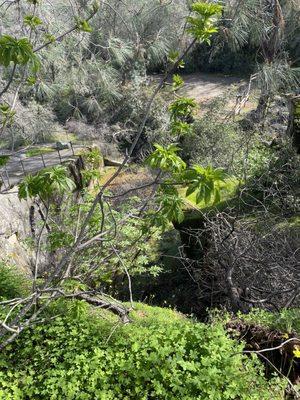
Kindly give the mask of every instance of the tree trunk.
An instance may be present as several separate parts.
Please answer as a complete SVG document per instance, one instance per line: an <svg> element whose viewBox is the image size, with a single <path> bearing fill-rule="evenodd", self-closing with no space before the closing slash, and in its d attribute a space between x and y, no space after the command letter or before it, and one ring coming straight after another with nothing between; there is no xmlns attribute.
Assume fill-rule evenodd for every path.
<svg viewBox="0 0 300 400"><path fill-rule="evenodd" d="M262 93L259 99L258 105L255 111L254 118L255 122L259 122L263 120L265 117L269 102L270 98L270 95L267 93Z"/></svg>

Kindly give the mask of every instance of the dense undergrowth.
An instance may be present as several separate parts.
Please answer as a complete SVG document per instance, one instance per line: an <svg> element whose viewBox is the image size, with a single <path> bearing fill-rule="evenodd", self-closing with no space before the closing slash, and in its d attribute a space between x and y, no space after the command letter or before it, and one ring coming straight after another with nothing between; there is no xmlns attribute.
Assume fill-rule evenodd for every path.
<svg viewBox="0 0 300 400"><path fill-rule="evenodd" d="M86 309L83 304L75 302L70 305L58 304L52 310L55 319L49 324L38 326L26 332L1 355L0 399L15 399L115 399L215 399L269 399L271 394L274 399L283 399L284 381L274 378L267 380L264 376L263 367L255 357L248 358L242 354L243 345L227 337L222 324L206 325L191 321L173 311L136 304L135 311L131 313L132 323L126 326L119 327L116 321L106 321L97 311Z"/></svg>
<svg viewBox="0 0 300 400"><path fill-rule="evenodd" d="M225 317L219 313L215 314L207 324L198 322L170 309L148 306L137 302L130 314L131 324L123 325L109 312L91 307L81 301L58 300L41 317L49 322L37 325L23 332L14 343L6 347L0 358L0 399L6 400L39 399L134 399L138 400L145 399L211 399L215 400L234 399L283 399L286 382L282 377L265 377L263 365L256 355L250 356L243 355L244 343L231 338L225 329L231 317ZM274 314L256 311L247 316L240 316L242 320L271 328L281 329L285 332L291 329L299 331L299 310L281 312L280 318ZM12 278L10 287L1 287L2 300L26 291L26 279L16 279L12 272L1 270L1 278Z"/></svg>

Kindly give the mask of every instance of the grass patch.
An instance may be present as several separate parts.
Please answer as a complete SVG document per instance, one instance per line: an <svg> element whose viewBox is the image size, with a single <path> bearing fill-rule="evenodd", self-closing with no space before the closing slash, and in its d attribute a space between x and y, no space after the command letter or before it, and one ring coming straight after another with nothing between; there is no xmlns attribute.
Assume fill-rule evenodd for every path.
<svg viewBox="0 0 300 400"><path fill-rule="evenodd" d="M29 292L30 284L30 280L23 275L18 269L19 268L9 265L3 261L0 261L0 299L9 299L24 296Z"/></svg>
<svg viewBox="0 0 300 400"><path fill-rule="evenodd" d="M77 137L74 133L70 133L65 131L57 131L52 134L51 139L52 142L62 142L64 143L71 142L75 143L78 142L78 138Z"/></svg>
<svg viewBox="0 0 300 400"><path fill-rule="evenodd" d="M275 329L288 334L295 332L299 335L300 333L300 308L296 308L292 309L283 309L278 313L274 313L259 309L255 309L248 314L240 314L239 317L244 322L261 326L271 329Z"/></svg>
<svg viewBox="0 0 300 400"><path fill-rule="evenodd" d="M46 154L50 153L54 151L52 148L48 147L35 147L37 148L32 148L27 150L25 154L26 154L27 157L31 157L38 156L42 154Z"/></svg>
<svg viewBox="0 0 300 400"><path fill-rule="evenodd" d="M99 184L102 186L106 184L107 182L113 175L116 172L117 168L115 167L105 167L103 173L103 175L101 172L101 176L99 180Z"/></svg>

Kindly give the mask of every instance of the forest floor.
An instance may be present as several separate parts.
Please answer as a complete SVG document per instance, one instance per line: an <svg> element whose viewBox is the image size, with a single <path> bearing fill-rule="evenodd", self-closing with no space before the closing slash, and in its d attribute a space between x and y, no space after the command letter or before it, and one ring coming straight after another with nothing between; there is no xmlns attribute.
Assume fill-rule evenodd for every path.
<svg viewBox="0 0 300 400"><path fill-rule="evenodd" d="M210 100L223 94L227 91L233 89L233 88L237 89L245 85L246 83L245 79L238 77L227 75L216 74L200 73L194 73L181 76L184 80L185 84L180 92L185 95L189 97L195 98L197 102L204 102Z"/></svg>

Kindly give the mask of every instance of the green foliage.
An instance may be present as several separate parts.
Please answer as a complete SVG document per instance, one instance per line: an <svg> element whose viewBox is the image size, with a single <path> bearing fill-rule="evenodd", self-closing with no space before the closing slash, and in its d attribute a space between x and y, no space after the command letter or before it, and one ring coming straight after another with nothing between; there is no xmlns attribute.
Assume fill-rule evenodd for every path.
<svg viewBox="0 0 300 400"><path fill-rule="evenodd" d="M182 135L186 134L190 132L190 123L193 119L193 112L196 107L196 103L195 99L182 97L173 102L169 107L171 123L171 130L174 135Z"/></svg>
<svg viewBox="0 0 300 400"><path fill-rule="evenodd" d="M101 175L101 170L103 169L104 165L103 155L98 147L94 146L95 147L90 148L81 153L84 162L85 168L82 172L81 171L86 186L88 186L91 181L94 180L98 181L100 179Z"/></svg>
<svg viewBox="0 0 300 400"><path fill-rule="evenodd" d="M297 75L297 70L292 69L290 64L290 60L276 60L271 63L264 63L258 67L257 76L258 85L263 92L267 92L271 95L286 94L284 93L292 92L298 88L300 83L300 78L299 71Z"/></svg>
<svg viewBox="0 0 300 400"><path fill-rule="evenodd" d="M184 218L183 208L184 204L184 199L179 194L176 186L182 186L186 187L186 197L194 195L196 204L203 202L206 206L210 203L216 204L221 201L221 185L225 183L226 175L222 169L215 169L211 166L203 167L198 165L188 168L182 159L176 154L180 149L175 145L170 145L166 148L159 145L155 145L156 149L146 161L153 168L158 168L166 172L171 173L172 179L166 179L161 186L160 194L157 199L159 206L159 213L148 215L155 225L160 224L165 230L169 222L182 222Z"/></svg>
<svg viewBox="0 0 300 400"><path fill-rule="evenodd" d="M69 247L73 244L75 239L73 235L58 228L56 229L51 229L53 230L49 233L47 238L49 243L49 251L55 251L64 248Z"/></svg>
<svg viewBox="0 0 300 400"><path fill-rule="evenodd" d="M10 125L13 123L16 112L13 110L11 108L8 104L4 103L2 103L0 104L0 108L1 122L3 127Z"/></svg>
<svg viewBox="0 0 300 400"><path fill-rule="evenodd" d="M26 156L29 157L39 156L39 155L43 154L47 154L53 152L53 149L49 147L37 147L29 149L26 152Z"/></svg>
<svg viewBox="0 0 300 400"><path fill-rule="evenodd" d="M88 33L92 32L92 28L87 20L82 19L78 18L76 18L76 22L77 28L78 30L84 32L88 32Z"/></svg>
<svg viewBox="0 0 300 400"><path fill-rule="evenodd" d="M184 82L180 75L176 74L174 74L172 78L173 82L172 87L174 91L178 90L180 88L184 85Z"/></svg>
<svg viewBox="0 0 300 400"><path fill-rule="evenodd" d="M1 155L0 158L0 167L2 167L6 165L9 160L10 157L7 155Z"/></svg>
<svg viewBox="0 0 300 400"><path fill-rule="evenodd" d="M175 50L171 50L168 54L168 61L173 64L177 62L178 58L180 57L180 55L179 51ZM184 68L185 66L185 64L183 60L181 60L178 65L178 68Z"/></svg>
<svg viewBox="0 0 300 400"><path fill-rule="evenodd" d="M171 120L181 120L189 117L193 112L196 107L196 102L194 99L190 98L181 97L173 102L169 107L170 115L171 113Z"/></svg>
<svg viewBox="0 0 300 400"><path fill-rule="evenodd" d="M100 4L98 0L95 0L92 5L93 11L94 12L96 13L99 9L100 8Z"/></svg>
<svg viewBox="0 0 300 400"><path fill-rule="evenodd" d="M37 71L40 65L38 59L33 51L32 45L27 38L16 39L9 35L4 35L0 37L0 65L6 66L7 68L12 61L16 65L23 65L31 63L33 70Z"/></svg>
<svg viewBox="0 0 300 400"><path fill-rule="evenodd" d="M83 159L85 163L88 168L97 169L103 167L103 156L100 149L98 147L94 146L93 147L83 152L82 155Z"/></svg>
<svg viewBox="0 0 300 400"><path fill-rule="evenodd" d="M182 153L191 164L211 165L215 168L221 168L227 171L231 175L237 176L240 179L245 179L245 175L250 176L254 174L256 168L255 164L257 160L257 169L264 164L267 165L267 160L274 151L261 144L262 134L250 130L244 131L241 127L239 121L235 121L228 119L224 120L224 109L230 98L233 94L212 100L207 107L205 113L195 119L191 133L187 136L182 137L181 143L182 149Z"/></svg>
<svg viewBox="0 0 300 400"><path fill-rule="evenodd" d="M3 261L0 261L0 298L5 299L11 299L23 296L28 292L29 286L29 280L25 278L25 276L15 267L9 265Z"/></svg>
<svg viewBox="0 0 300 400"><path fill-rule="evenodd" d="M32 29L35 29L37 26L42 24L42 20L38 17L35 15L26 15L24 18L24 24L28 26Z"/></svg>
<svg viewBox="0 0 300 400"><path fill-rule="evenodd" d="M220 184L225 181L226 175L223 170L218 169L214 169L210 166L205 168L196 164L195 166L185 172L185 178L188 183L188 187L186 192L186 196L190 196L191 194L196 193L196 203L199 203L204 200L205 204L211 203L212 196L214 199L214 203L218 203L221 199L220 192Z"/></svg>
<svg viewBox="0 0 300 400"><path fill-rule="evenodd" d="M51 43L55 42L56 39L54 35L49 33L46 33L44 36L45 43L46 42L51 42Z"/></svg>
<svg viewBox="0 0 300 400"><path fill-rule="evenodd" d="M186 165L184 162L177 154L180 148L173 144L170 145L165 148L157 144L153 146L157 149L148 157L147 162L152 168L158 168L164 171L173 172L179 172L185 169Z"/></svg>
<svg viewBox="0 0 300 400"><path fill-rule="evenodd" d="M162 185L160 193L157 200L160 206L160 216L157 217L165 219L170 222L176 222L181 223L184 219L184 215L183 211L184 203L183 199L179 195L177 190L174 186ZM163 219L161 224L166 227Z"/></svg>
<svg viewBox="0 0 300 400"><path fill-rule="evenodd" d="M196 39L201 42L210 43L210 39L213 33L217 33L218 29L215 25L217 19L221 13L222 9L222 6L217 4L197 2L192 4L191 8L196 16L192 16L187 18L187 22L189 23L188 32Z"/></svg>
<svg viewBox="0 0 300 400"><path fill-rule="evenodd" d="M86 285L77 280L71 279L66 279L63 283L62 288L68 293L75 293L80 291L84 291L88 289ZM87 307L88 307L86 303L82 302L78 301L80 302L74 302L76 306L75 309L75 314L77 314L77 310L83 309L83 310L86 315ZM73 318L78 319L78 315ZM72 310L73 306L71 306Z"/></svg>
<svg viewBox="0 0 300 400"><path fill-rule="evenodd" d="M278 330L284 333L291 334L294 332L299 335L300 333L300 308L295 308L293 309L283 309L275 313L269 312L265 310L257 309L252 310L249 314L239 314L239 318L243 321L247 323L259 325L265 327L272 329Z"/></svg>
<svg viewBox="0 0 300 400"><path fill-rule="evenodd" d="M224 207L228 206L228 202L235 201L237 193L240 187L241 183L239 180L234 177L227 177L224 182L218 182L218 188L220 192L219 196L219 201L216 201L213 193L211 196L211 200L206 204L204 197L201 201L197 200L198 191L193 192L191 195L187 196L187 188L185 187L179 188L179 194L186 200L185 209L190 210L195 208L204 212L208 212L212 208L216 209L217 208L220 212Z"/></svg>
<svg viewBox="0 0 300 400"><path fill-rule="evenodd" d="M24 180L20 183L18 193L20 199L33 198L39 196L44 199L48 199L49 197L55 193L61 193L65 191L72 191L75 186L74 182L68 177L68 171L66 167L62 166L54 166L56 167L47 168L42 170L35 175L34 176L30 175L26 176Z"/></svg>
<svg viewBox="0 0 300 400"><path fill-rule="evenodd" d="M36 82L36 78L33 76L29 76L27 79L27 83L30 85L34 85Z"/></svg>
<svg viewBox="0 0 300 400"><path fill-rule="evenodd" d="M118 277L125 276L126 270L133 276L143 274L155 276L159 274L160 268L156 263L158 256L158 246L161 236L161 227L148 227L147 232L143 231L144 223L142 218L137 218L139 210L135 208L137 200L133 198L123 203L118 210L112 209L105 203L103 204L104 220L101 207L97 207L86 229L86 240L98 235L103 223L103 231L106 232L105 239L101 243L101 248L97 242L76 254L73 261L76 269L83 273L93 269L93 277L89 279L89 283L93 288L105 284L111 289L111 283ZM56 221L55 206L49 208L53 219L49 222L52 231L48 234L46 248L51 251L68 249L74 242L76 235L77 223L79 227L91 208L95 196L83 191L81 202L77 204L72 203L72 195L64 197L66 206L63 216L59 215L57 224ZM112 245L116 252L112 255ZM128 287L125 282L126 290L127 295Z"/></svg>
<svg viewBox="0 0 300 400"><path fill-rule="evenodd" d="M272 162L276 161L278 154L271 148L259 142L255 141L252 145L249 151L247 159L247 170L246 172L248 177L258 177L264 174L269 168Z"/></svg>
<svg viewBox="0 0 300 400"><path fill-rule="evenodd" d="M104 320L99 318L102 312L90 311L78 301L68 302L58 302L52 313L57 316L52 322L45 325L38 325L33 329L23 332L19 339L1 354L0 387L0 398L7 400L19 399L60 400L86 400L94 398L105 400L152 400L156 399L172 400L176 399L191 400L201 399L224 400L269 400L270 396L275 400L283 399L283 384L277 377L268 381L264 376L262 366L255 357L249 358L241 354L243 346L228 338L221 324L211 326L192 322L172 311L136 304L136 310L131 315L133 323L117 328L111 318Z"/></svg>

